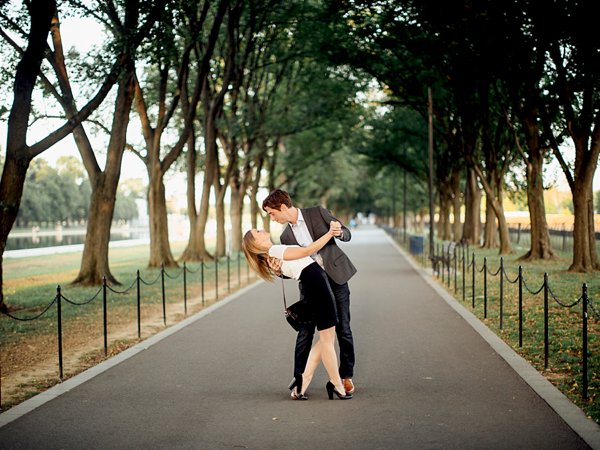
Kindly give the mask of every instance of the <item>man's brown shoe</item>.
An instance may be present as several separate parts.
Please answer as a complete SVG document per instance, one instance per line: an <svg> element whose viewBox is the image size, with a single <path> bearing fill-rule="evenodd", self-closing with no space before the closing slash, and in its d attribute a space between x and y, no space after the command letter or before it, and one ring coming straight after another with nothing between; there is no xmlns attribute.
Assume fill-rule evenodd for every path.
<svg viewBox="0 0 600 450"><path fill-rule="evenodd" d="M352 379L348 378L347 378L342 379L342 380L345 391L349 394L353 394L355 390L355 387L352 381Z"/></svg>

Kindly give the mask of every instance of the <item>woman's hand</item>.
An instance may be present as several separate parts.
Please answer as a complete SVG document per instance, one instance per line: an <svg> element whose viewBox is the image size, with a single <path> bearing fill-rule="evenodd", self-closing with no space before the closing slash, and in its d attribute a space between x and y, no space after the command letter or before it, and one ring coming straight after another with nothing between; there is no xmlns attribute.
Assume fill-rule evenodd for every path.
<svg viewBox="0 0 600 450"><path fill-rule="evenodd" d="M275 274L275 275L280 276L282 275L281 266L282 268L282 262L283 261L278 258L272 257L268 257L267 261L269 266Z"/></svg>

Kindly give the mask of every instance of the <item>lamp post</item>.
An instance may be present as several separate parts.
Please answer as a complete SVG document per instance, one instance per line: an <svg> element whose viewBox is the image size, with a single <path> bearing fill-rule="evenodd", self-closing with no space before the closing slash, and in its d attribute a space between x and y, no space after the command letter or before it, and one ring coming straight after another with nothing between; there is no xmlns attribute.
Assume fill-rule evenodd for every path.
<svg viewBox="0 0 600 450"><path fill-rule="evenodd" d="M429 139L429 144L428 148L429 156L429 178L428 182L429 196L430 231L429 236L429 254L431 259L434 253L434 217L433 194L433 132L432 99L432 95L431 88L428 88L428 105Z"/></svg>
<svg viewBox="0 0 600 450"><path fill-rule="evenodd" d="M403 172L403 241L406 242L407 226L407 216L406 218L407 212L407 171L405 166ZM406 146L404 149L404 160L406 163Z"/></svg>

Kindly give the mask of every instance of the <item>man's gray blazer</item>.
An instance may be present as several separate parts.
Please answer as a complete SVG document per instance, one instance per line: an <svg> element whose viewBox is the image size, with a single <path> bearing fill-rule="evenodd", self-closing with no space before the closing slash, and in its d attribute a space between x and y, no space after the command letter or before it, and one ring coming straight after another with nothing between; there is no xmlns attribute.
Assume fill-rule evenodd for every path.
<svg viewBox="0 0 600 450"><path fill-rule="evenodd" d="M338 284L344 284L358 271L348 257L336 244L335 239L331 239L318 253L322 256L325 271L334 282ZM299 209L301 212L313 241L326 234L330 226L330 221L339 221L328 210L320 206ZM284 229L280 237L281 243L285 245L299 245L289 223ZM342 235L338 239L348 242L351 238L350 230L342 224Z"/></svg>

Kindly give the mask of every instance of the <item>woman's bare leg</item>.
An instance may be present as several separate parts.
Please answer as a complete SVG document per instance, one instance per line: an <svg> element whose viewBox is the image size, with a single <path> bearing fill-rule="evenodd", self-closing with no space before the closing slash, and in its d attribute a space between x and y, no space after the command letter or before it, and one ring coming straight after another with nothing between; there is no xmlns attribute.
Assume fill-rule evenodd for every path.
<svg viewBox="0 0 600 450"><path fill-rule="evenodd" d="M345 392L338 370L338 360L334 345L336 336L335 331L335 326L324 330L319 331L319 339L311 349L305 369L302 375L302 388L301 393L304 394L313 378L315 371L321 361L322 361L331 381L335 386L339 393Z"/></svg>
<svg viewBox="0 0 600 450"><path fill-rule="evenodd" d="M321 361L321 343L320 338L312 347L306 364L305 369L302 375L302 388L301 393L304 394L310 383L313 377L315 371Z"/></svg>
<svg viewBox="0 0 600 450"><path fill-rule="evenodd" d="M318 344L321 344L320 353L323 364L329 376L330 380L338 391L343 394L345 391L339 374L338 365L338 361L334 345L336 336L335 327L331 327L320 331Z"/></svg>

